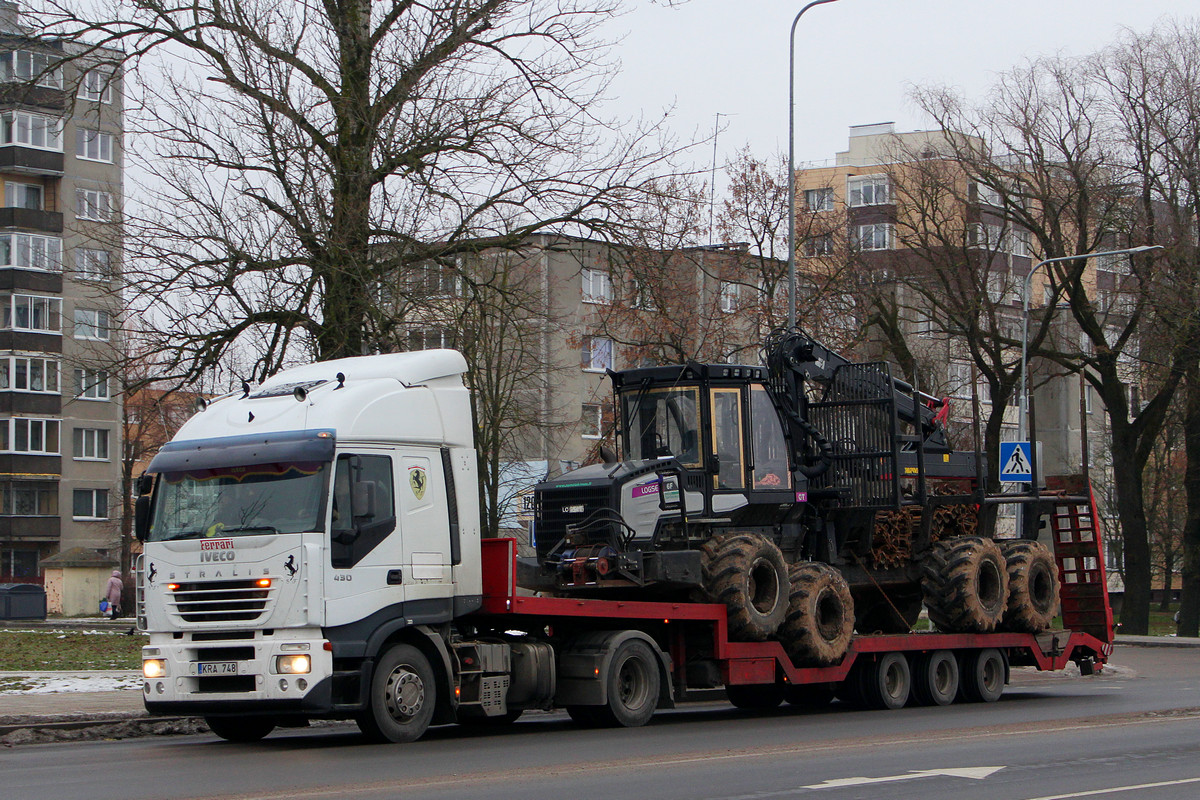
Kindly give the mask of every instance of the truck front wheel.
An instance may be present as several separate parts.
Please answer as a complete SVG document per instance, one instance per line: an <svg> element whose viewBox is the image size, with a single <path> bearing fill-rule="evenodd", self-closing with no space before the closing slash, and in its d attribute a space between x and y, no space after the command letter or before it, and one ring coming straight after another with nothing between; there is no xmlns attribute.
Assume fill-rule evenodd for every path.
<svg viewBox="0 0 1200 800"><path fill-rule="evenodd" d="M399 644L388 649L378 661L371 681L369 707L355 718L359 728L368 739L379 742L409 742L420 738L428 727L434 711L436 698L436 685L433 671L426 657L412 645Z"/></svg>
<svg viewBox="0 0 1200 800"><path fill-rule="evenodd" d="M227 741L243 743L259 741L273 731L276 726L275 720L270 717L241 717L207 716L203 719L212 732L219 737Z"/></svg>

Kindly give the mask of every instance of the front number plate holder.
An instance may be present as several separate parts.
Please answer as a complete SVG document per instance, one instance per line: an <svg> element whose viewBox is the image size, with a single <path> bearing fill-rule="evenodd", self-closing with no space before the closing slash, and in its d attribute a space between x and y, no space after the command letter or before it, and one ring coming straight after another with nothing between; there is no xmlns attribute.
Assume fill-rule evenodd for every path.
<svg viewBox="0 0 1200 800"><path fill-rule="evenodd" d="M224 661L220 662L191 662L192 675L202 677L211 676L234 675L240 674L239 669L239 662L233 661Z"/></svg>

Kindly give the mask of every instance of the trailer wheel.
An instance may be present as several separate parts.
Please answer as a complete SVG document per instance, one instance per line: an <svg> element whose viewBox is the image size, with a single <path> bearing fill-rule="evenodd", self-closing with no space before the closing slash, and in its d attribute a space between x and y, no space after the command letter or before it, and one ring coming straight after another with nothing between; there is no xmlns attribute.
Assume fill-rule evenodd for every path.
<svg viewBox="0 0 1200 800"><path fill-rule="evenodd" d="M961 676L959 698L971 702L995 702L1001 697L1007 678L1007 663L1002 651L995 649L985 649L976 651L970 651L963 656L960 672Z"/></svg>
<svg viewBox="0 0 1200 800"><path fill-rule="evenodd" d="M436 703L436 684L433 671L428 661L421 651L411 645L399 644L386 651L376 664L370 687L369 707L355 718L359 728L368 739L378 742L409 742L420 738L430 724Z"/></svg>
<svg viewBox="0 0 1200 800"><path fill-rule="evenodd" d="M912 697L917 704L944 706L953 703L958 693L960 680L958 660L951 651L941 650L919 655L914 661L912 668Z"/></svg>
<svg viewBox="0 0 1200 800"><path fill-rule="evenodd" d="M785 701L792 706L811 709L825 708L831 703L835 696L836 684L822 684L787 685L783 687L783 696Z"/></svg>
<svg viewBox="0 0 1200 800"><path fill-rule="evenodd" d="M800 562L792 565L789 571L791 589L786 617L779 630L779 638L795 664L803 666L826 666L839 662L849 648L854 626L854 604L848 584L840 572L825 564L813 562Z"/></svg>
<svg viewBox="0 0 1200 800"><path fill-rule="evenodd" d="M994 631L1001 621L1007 604L1008 574L1003 555L998 545L990 539L972 536L955 538L934 543L923 565L925 602L932 622L942 631L986 633Z"/></svg>
<svg viewBox="0 0 1200 800"><path fill-rule="evenodd" d="M908 702L911 685L911 673L907 659L903 653L885 653L874 663L865 667L862 677L863 694L866 705L871 708L882 709L894 709L902 707Z"/></svg>
<svg viewBox="0 0 1200 800"><path fill-rule="evenodd" d="M712 549L705 570L705 590L715 601L725 604L729 610L729 637L734 640L765 641L776 632L788 612L789 579L787 566L779 549L775 544L759 534L742 533L721 537Z"/></svg>
<svg viewBox="0 0 1200 800"><path fill-rule="evenodd" d="M776 684L729 685L725 687L727 698L732 705L740 709L768 710L778 707L783 701L784 697L782 688Z"/></svg>
<svg viewBox="0 0 1200 800"><path fill-rule="evenodd" d="M1050 628L1059 606L1059 587L1057 566L1054 558L1046 547L1038 542L1027 540L1016 540L999 543L1006 561L1009 583L1008 604L1002 623L1002 629L1020 632L1039 633Z"/></svg>
<svg viewBox="0 0 1200 800"><path fill-rule="evenodd" d="M647 724L657 707L660 689L659 659L646 642L639 639L630 639L620 645L610 660L606 678L608 700L607 705L592 707L597 723L611 727L637 727Z"/></svg>
<svg viewBox="0 0 1200 800"><path fill-rule="evenodd" d="M204 720L212 732L220 738L230 742L247 743L261 740L275 729L276 721L270 717L243 717L205 716Z"/></svg>

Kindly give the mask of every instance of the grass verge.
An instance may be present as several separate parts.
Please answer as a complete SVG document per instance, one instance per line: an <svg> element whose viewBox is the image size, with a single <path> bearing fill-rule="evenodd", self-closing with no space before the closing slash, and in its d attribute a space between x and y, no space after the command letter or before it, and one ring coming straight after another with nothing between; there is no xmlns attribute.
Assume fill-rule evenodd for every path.
<svg viewBox="0 0 1200 800"><path fill-rule="evenodd" d="M33 630L0 630L0 671L91 670L135 669L141 666L140 649L147 639L136 632L132 635L117 631Z"/></svg>

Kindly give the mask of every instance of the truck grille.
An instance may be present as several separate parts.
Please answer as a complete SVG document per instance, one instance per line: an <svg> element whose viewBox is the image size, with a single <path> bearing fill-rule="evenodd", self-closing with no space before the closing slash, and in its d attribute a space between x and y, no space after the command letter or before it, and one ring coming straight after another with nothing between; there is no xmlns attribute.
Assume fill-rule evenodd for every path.
<svg viewBox="0 0 1200 800"><path fill-rule="evenodd" d="M175 589L167 594L168 608L183 621L194 623L239 621L244 622L256 621L266 615L274 587L262 587L254 580L239 581L222 581L179 583Z"/></svg>

